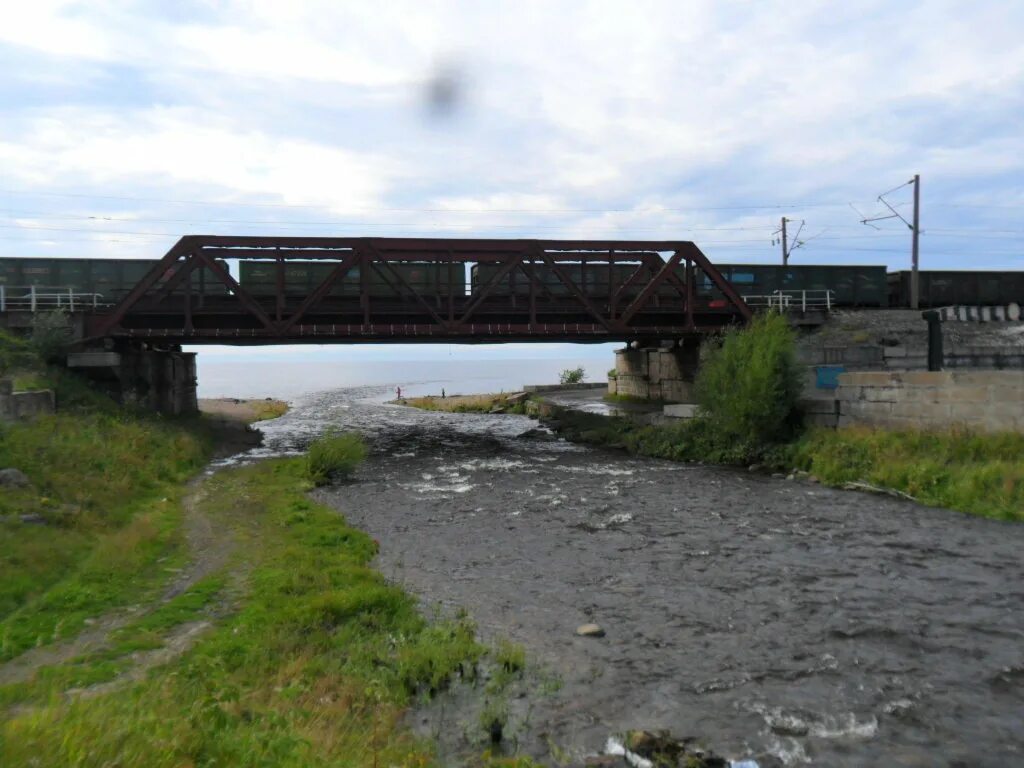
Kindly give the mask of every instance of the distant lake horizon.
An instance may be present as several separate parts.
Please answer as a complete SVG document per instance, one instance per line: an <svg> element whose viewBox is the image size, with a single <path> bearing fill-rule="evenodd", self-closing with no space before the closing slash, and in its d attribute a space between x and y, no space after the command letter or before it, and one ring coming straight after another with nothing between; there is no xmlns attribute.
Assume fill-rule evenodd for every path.
<svg viewBox="0 0 1024 768"><path fill-rule="evenodd" d="M370 386L399 387L410 396L440 394L443 389L448 395L520 390L524 385L558 383L560 371L583 366L587 382L603 382L614 363L613 355L591 357L410 360L275 359L238 357L205 359L201 351L198 357L198 393L201 398L273 398L291 400L313 393L345 388Z"/></svg>

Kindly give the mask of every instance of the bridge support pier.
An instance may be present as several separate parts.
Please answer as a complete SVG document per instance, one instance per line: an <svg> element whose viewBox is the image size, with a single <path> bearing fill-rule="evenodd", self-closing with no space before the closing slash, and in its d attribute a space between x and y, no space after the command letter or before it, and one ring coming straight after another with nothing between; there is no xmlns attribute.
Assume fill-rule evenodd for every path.
<svg viewBox="0 0 1024 768"><path fill-rule="evenodd" d="M116 350L98 349L75 352L68 355L67 365L90 378L119 402L168 415L182 415L198 413L196 366L196 353L183 353L176 347L171 349L121 348Z"/></svg>
<svg viewBox="0 0 1024 768"><path fill-rule="evenodd" d="M700 340L695 338L653 347L625 348L615 351L615 368L614 393L651 400L661 400L674 403L694 403L694 382L699 365Z"/></svg>

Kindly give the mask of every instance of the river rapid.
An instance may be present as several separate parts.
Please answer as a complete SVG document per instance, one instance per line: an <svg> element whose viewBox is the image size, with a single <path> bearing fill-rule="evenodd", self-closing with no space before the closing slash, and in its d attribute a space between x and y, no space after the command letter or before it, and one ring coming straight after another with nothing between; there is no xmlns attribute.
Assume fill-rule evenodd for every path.
<svg viewBox="0 0 1024 768"><path fill-rule="evenodd" d="M610 734L633 728L666 729L734 758L770 754L789 765L1011 766L1024 764L1024 527L905 502L740 471L646 459L564 443L521 416L432 413L386 404L391 387L361 387L304 397L285 417L265 424L265 444L255 455L295 453L331 425L361 431L373 450L354 481L319 492L320 497L381 542L380 569L429 605L466 609L485 638L507 638L525 646L529 658L562 682L558 690L530 704L533 728L522 736L521 749L547 762L553 750L573 764L602 751ZM602 638L578 637L576 627L594 621L606 631Z"/></svg>

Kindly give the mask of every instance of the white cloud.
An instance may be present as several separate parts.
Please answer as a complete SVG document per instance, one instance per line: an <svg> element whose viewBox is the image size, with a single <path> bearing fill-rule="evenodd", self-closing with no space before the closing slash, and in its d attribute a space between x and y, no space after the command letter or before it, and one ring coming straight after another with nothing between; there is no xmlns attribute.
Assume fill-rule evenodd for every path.
<svg viewBox="0 0 1024 768"><path fill-rule="evenodd" d="M302 4L265 1L200 4L198 12L117 2L11 4L0 32L8 58L23 56L19 82L30 82L38 66L39 93L11 90L0 106L0 160L11 185L30 190L97 190L109 195L316 206L320 210L273 210L277 221L331 220L393 226L398 234L424 231L523 235L665 236L692 227L771 225L781 212L673 211L748 203L866 199L920 170L929 193L981 201L1020 193L1024 140L1014 121L1024 99L1024 7L994 0L963 6L943 0L896 4L873 0L854 3L640 2L628 6L595 2ZM421 87L439 61L461 66L464 102L450 117L425 124ZM270 217L269 210L193 207L187 210L142 202L148 216L234 219ZM56 67L72 73L87 65L96 76L78 90L51 85ZM856 222L851 210L817 213L822 223ZM659 211L658 215L585 212L602 207ZM952 225L969 219L951 208L943 214ZM752 238L740 231L713 235L715 240ZM88 248L109 247L89 236ZM397 210L443 208L451 212Z"/></svg>

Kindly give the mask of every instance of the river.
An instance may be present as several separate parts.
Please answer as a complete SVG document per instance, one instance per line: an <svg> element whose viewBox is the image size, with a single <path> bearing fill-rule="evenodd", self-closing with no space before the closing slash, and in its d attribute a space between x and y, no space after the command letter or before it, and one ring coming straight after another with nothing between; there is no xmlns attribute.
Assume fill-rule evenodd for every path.
<svg viewBox="0 0 1024 768"><path fill-rule="evenodd" d="M610 734L631 728L668 729L678 736L693 736L730 758L770 753L790 765L1010 766L1024 764L1024 527L890 499L740 471L632 457L555 440L526 417L432 413L390 405L391 385L350 388L301 397L287 416L267 424L261 456L295 452L331 424L366 434L373 452L354 480L318 495L381 542L380 569L429 604L465 608L487 638L506 637L525 646L530 657L562 681L558 691L531 704L530 724L519 737L521 749L549 761L552 747L573 761L600 752ZM585 622L598 622L607 634L602 638L577 637L574 629Z"/></svg>

